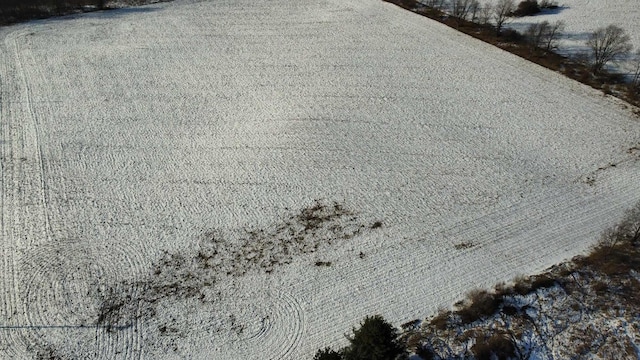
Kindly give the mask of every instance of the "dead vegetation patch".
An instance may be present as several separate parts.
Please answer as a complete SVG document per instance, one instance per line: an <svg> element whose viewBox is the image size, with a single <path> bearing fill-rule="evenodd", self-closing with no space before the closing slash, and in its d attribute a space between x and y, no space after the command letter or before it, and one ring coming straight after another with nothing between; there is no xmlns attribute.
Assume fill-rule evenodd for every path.
<svg viewBox="0 0 640 360"><path fill-rule="evenodd" d="M471 248L475 246L476 245L472 242L468 241L469 242L464 242L453 245L456 250L462 250Z"/></svg>
<svg viewBox="0 0 640 360"><path fill-rule="evenodd" d="M341 203L318 200L298 212L284 216L281 221L262 229L257 228L223 232L216 230L206 232L196 249L187 249L177 252L166 252L155 263L147 276L139 281L125 281L109 286L96 286L95 296L101 305L97 315L96 323L111 330L117 330L130 327L137 319L154 317L158 304L165 299L196 300L202 303L214 303L219 296L216 284L221 277L237 277L252 273L270 273L292 262L298 257L314 253L319 249L350 239L372 229L380 228L360 220L356 212L346 209ZM325 267L332 266L330 261L316 261L314 266Z"/></svg>
<svg viewBox="0 0 640 360"><path fill-rule="evenodd" d="M406 329L403 336L414 352L425 359L473 358L478 359L529 359L534 353L538 356L560 358L588 357L593 355L603 358L636 359L636 340L640 335L640 328L634 325L640 323L640 203L626 213L620 223L603 233L600 241L587 256L579 256L570 261L554 266L541 275L517 277L512 285L498 284L493 291L477 289L470 292L465 299L457 303L454 310L440 310L437 314L416 326Z"/></svg>
<svg viewBox="0 0 640 360"><path fill-rule="evenodd" d="M469 292L466 299L460 304L460 309L455 312L460 318L463 324L470 324L476 321L494 314L500 306L502 302L500 296L481 289L476 289Z"/></svg>
<svg viewBox="0 0 640 360"><path fill-rule="evenodd" d="M72 358L61 354L60 350L54 346L50 344L40 345L37 349L31 349L35 354L35 360L68 360Z"/></svg>

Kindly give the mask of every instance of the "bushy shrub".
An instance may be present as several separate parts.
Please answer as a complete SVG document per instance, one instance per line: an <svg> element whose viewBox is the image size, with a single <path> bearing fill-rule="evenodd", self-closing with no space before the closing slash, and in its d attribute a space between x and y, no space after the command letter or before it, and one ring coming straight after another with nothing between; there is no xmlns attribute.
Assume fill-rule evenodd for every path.
<svg viewBox="0 0 640 360"><path fill-rule="evenodd" d="M342 360L342 356L340 353L333 350L327 347L327 348L319 350L318 350L313 359L314 360Z"/></svg>
<svg viewBox="0 0 640 360"><path fill-rule="evenodd" d="M516 350L515 346L509 337L506 334L496 333L488 337L482 337L476 338L476 342L471 349L477 360L491 360L495 359L504 360L510 359L516 357Z"/></svg>
<svg viewBox="0 0 640 360"><path fill-rule="evenodd" d="M344 360L392 360L397 358L406 353L405 345L398 339L398 331L380 315L374 315L376 316L366 317L359 329L353 329L353 337L348 337L350 344L344 351Z"/></svg>
<svg viewBox="0 0 640 360"><path fill-rule="evenodd" d="M518 16L520 17L525 16L534 15L540 12L541 10L539 5L538 4L537 0L524 0L518 4L517 8L514 12L514 16Z"/></svg>
<svg viewBox="0 0 640 360"><path fill-rule="evenodd" d="M550 288L556 285L556 279L553 277L546 274L541 274L543 275L537 275L532 277L531 280L531 292L536 291L540 289L546 288Z"/></svg>
<svg viewBox="0 0 640 360"><path fill-rule="evenodd" d="M637 205L626 211L624 217L618 224L604 231L597 246L601 248L608 248L615 247L616 245L629 243L634 244L640 240L640 204Z"/></svg>
<svg viewBox="0 0 640 360"><path fill-rule="evenodd" d="M447 328L449 321L449 311L443 308L439 309L437 314L432 318L429 324L433 327L438 330L444 330Z"/></svg>
<svg viewBox="0 0 640 360"><path fill-rule="evenodd" d="M579 265L588 266L606 275L610 276L627 275L631 270L640 271L640 203L633 208L627 211L625 216L620 223L604 232L600 241L588 256L581 258L576 261Z"/></svg>
<svg viewBox="0 0 640 360"><path fill-rule="evenodd" d="M415 353L423 360L432 360L436 358L436 354L435 353L431 348L425 346L421 346L416 349Z"/></svg>
<svg viewBox="0 0 640 360"><path fill-rule="evenodd" d="M487 316L494 314L498 309L501 303L501 299L499 297L484 290L473 290L468 295L467 304L461 309L456 312L460 317L463 323L468 324Z"/></svg>
<svg viewBox="0 0 640 360"><path fill-rule="evenodd" d="M502 30L501 36L502 40L507 42L514 43L523 43L524 41L524 37L521 33L516 30L508 28L503 31Z"/></svg>
<svg viewBox="0 0 640 360"><path fill-rule="evenodd" d="M314 356L314 360L389 360L402 359L406 358L406 344L399 337L398 331L380 315L374 315L376 316L366 317L359 328L353 328L353 336L346 336L351 344L339 351L335 351L327 348L318 351Z"/></svg>

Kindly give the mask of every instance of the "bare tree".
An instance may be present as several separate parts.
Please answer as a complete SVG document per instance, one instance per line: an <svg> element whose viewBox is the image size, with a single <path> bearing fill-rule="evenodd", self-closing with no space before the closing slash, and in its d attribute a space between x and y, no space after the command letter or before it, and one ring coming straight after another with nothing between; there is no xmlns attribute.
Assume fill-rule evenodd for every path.
<svg viewBox="0 0 640 360"><path fill-rule="evenodd" d="M469 9L470 21L475 22L477 22L478 18L478 14L480 9L480 2L477 0L472 0Z"/></svg>
<svg viewBox="0 0 640 360"><path fill-rule="evenodd" d="M559 37L564 28L564 21L558 21L552 24L547 21L542 21L544 22L531 24L526 30L525 35L532 49L540 48L548 51L556 48Z"/></svg>
<svg viewBox="0 0 640 360"><path fill-rule="evenodd" d="M443 9L445 4L445 0L428 0L426 3L427 6L437 9Z"/></svg>
<svg viewBox="0 0 640 360"><path fill-rule="evenodd" d="M562 32L564 31L565 25L564 21L560 20L550 25L546 34L545 42L543 44L543 48L548 51L556 49L558 45L558 41Z"/></svg>
<svg viewBox="0 0 640 360"><path fill-rule="evenodd" d="M469 12L472 2L472 0L453 0L452 3L452 16L465 20Z"/></svg>
<svg viewBox="0 0 640 360"><path fill-rule="evenodd" d="M524 34L530 46L530 49L533 51L538 48L540 48L542 43L542 39L546 29L549 25L548 21L544 21L540 23L533 23L529 26L527 28Z"/></svg>
<svg viewBox="0 0 640 360"><path fill-rule="evenodd" d="M632 208L627 210L622 220L614 226L605 230L601 236L597 246L601 248L612 248L621 243L626 243L635 244L640 238L640 202Z"/></svg>
<svg viewBox="0 0 640 360"><path fill-rule="evenodd" d="M493 19L495 23L497 35L499 36L503 27L509 19L515 8L514 0L498 0L498 1L493 9Z"/></svg>
<svg viewBox="0 0 640 360"><path fill-rule="evenodd" d="M631 81L632 87L636 89L636 91L640 90L640 49L638 50L637 50L635 54L634 65L634 69L632 75Z"/></svg>
<svg viewBox="0 0 640 360"><path fill-rule="evenodd" d="M591 49L593 57L592 66L594 72L600 72L607 63L618 58L626 55L631 51L632 47L629 36L624 29L614 25L610 25L605 28L599 28L590 34L586 44Z"/></svg>
<svg viewBox="0 0 640 360"><path fill-rule="evenodd" d="M492 16L493 10L491 3L485 3L480 9L478 19L480 24L484 25L488 25L490 22Z"/></svg>

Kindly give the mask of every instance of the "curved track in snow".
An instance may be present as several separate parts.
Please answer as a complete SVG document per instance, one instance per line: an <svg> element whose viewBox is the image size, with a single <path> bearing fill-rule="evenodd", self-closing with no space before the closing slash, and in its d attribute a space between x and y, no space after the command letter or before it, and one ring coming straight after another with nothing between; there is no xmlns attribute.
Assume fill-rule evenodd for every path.
<svg viewBox="0 0 640 360"><path fill-rule="evenodd" d="M250 358L291 359L311 356L319 348L344 343L344 334L365 316L378 313L397 323L428 315L439 306L448 306L473 286L489 286L522 273L534 272L587 250L602 230L616 221L625 209L640 201L640 122L623 103L421 17L377 0L235 0L227 1L185 1L22 24L0 30L0 141L1 173L0 358L30 358L44 354L97 359L188 358ZM320 198L343 206L367 221L353 222L346 215L320 232L344 235L295 254L268 254L269 248L246 242L313 226L317 214L294 225L282 222L282 214L297 214ZM197 254L199 242L211 229L238 234L266 228L254 237L222 239L236 252ZM128 312L112 327L98 324L104 292L120 289ZM177 279L207 278L188 283L204 287L182 296L170 292L181 287L166 278L153 282L154 266L168 253ZM273 256L274 268L228 274L214 272L215 264L232 261L234 269L261 256ZM340 225L369 226L377 219L383 225L374 230L338 232ZM167 286L143 294L145 282Z"/></svg>

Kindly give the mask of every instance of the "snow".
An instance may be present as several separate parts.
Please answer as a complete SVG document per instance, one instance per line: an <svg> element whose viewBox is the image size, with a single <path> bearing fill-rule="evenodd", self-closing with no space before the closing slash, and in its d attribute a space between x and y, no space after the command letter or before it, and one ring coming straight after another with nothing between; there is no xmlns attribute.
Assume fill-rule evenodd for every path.
<svg viewBox="0 0 640 360"><path fill-rule="evenodd" d="M48 352L78 358L253 358L286 359L311 357L319 347L345 345L344 334L365 316L380 313L395 324L421 318L461 297L469 288L486 286L537 271L587 250L603 229L616 222L625 209L639 201L640 160L631 149L640 144L640 122L622 102L400 8L376 0L183 1L34 22L0 29L2 205L0 357L25 358ZM98 321L106 300L119 300L123 295L126 303L112 324ZM303 215L322 216L320 225L306 228Z"/></svg>
<svg viewBox="0 0 640 360"><path fill-rule="evenodd" d="M546 21L553 23L557 21L563 21L565 25L559 45L559 53L575 57L584 57L590 52L586 44L589 34L599 28L615 25L621 27L629 36L635 52L640 49L640 8L635 0L612 0L608 1L586 0L558 0L559 9L545 9L542 13L532 16L528 16L514 19L508 26L524 33L527 27L531 24ZM631 71L635 68L623 61L613 65L623 66L618 70L625 71ZM490 0L486 3L496 4L495 0ZM516 5L520 2L516 0Z"/></svg>

